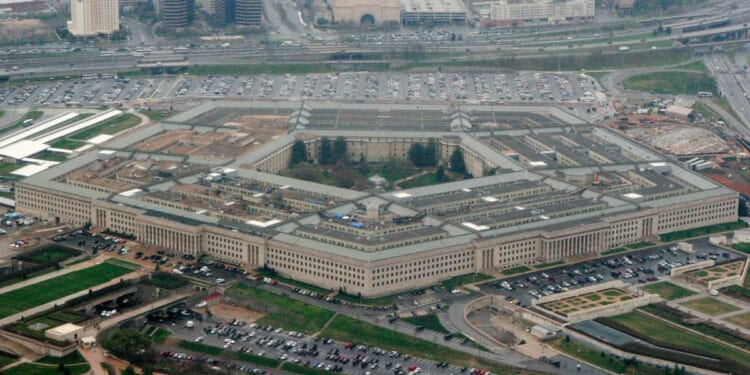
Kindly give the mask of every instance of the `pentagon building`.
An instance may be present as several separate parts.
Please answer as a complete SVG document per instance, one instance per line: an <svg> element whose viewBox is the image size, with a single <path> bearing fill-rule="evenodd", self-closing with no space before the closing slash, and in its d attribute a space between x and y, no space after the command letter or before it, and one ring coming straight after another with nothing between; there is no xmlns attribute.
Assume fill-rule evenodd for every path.
<svg viewBox="0 0 750 375"><path fill-rule="evenodd" d="M680 167L658 153L606 129L585 122L553 107L355 104L325 102L213 102L202 105L157 124L141 127L119 136L100 149L84 153L17 183L17 210L75 226L90 223L96 228L134 235L143 244L185 253L209 255L218 260L251 268L267 265L287 277L326 288L366 296L378 296L430 285L453 276L588 255L655 237L659 234L737 220L738 193ZM345 138L350 159L376 161L391 159L406 160L410 145L435 140L439 162L446 164L454 149L461 148L472 179L404 190L350 190L284 177L278 173L288 167L293 142L303 140L310 159L316 160L321 138Z"/></svg>

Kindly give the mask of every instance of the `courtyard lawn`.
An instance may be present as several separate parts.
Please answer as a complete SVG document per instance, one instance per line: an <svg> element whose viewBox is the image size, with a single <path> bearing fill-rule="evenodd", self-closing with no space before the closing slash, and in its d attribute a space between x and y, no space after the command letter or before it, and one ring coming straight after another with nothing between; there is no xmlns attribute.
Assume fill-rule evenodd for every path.
<svg viewBox="0 0 750 375"><path fill-rule="evenodd" d="M227 289L227 294L237 296L242 298L254 300L255 303L266 305L269 311L267 315L260 319L257 323L263 325L270 325L296 331L308 333L317 333L334 314L332 311L324 309L320 307L308 304L283 296L279 295L257 288L244 284L238 283Z"/></svg>
<svg viewBox="0 0 750 375"><path fill-rule="evenodd" d="M160 344L164 343L169 336L171 336L170 332L164 329L160 328L159 328L152 334L152 339L154 343Z"/></svg>
<svg viewBox="0 0 750 375"><path fill-rule="evenodd" d="M681 303L681 305L705 314L712 316L720 315L731 312L738 311L740 308L731 305L710 297L704 297Z"/></svg>
<svg viewBox="0 0 750 375"><path fill-rule="evenodd" d="M67 355L62 357L48 356L43 357L35 361L35 363L46 364L51 364L56 365L60 363L67 365L77 364L81 364L86 363L86 359L77 350Z"/></svg>
<svg viewBox="0 0 750 375"><path fill-rule="evenodd" d="M92 267L76 271L14 290L0 295L0 317L5 317L57 299L95 286L131 272L132 270L110 264L104 263Z"/></svg>
<svg viewBox="0 0 750 375"><path fill-rule="evenodd" d="M436 314L427 314L419 316L403 318L402 321L412 324L416 326L422 326L427 329L437 332L446 334L450 332L441 324L441 322Z"/></svg>
<svg viewBox="0 0 750 375"><path fill-rule="evenodd" d="M746 312L746 313L739 314L728 317L724 319L726 321L746 329L750 329L750 312Z"/></svg>
<svg viewBox="0 0 750 375"><path fill-rule="evenodd" d="M629 373L628 369L634 370L627 364L623 360L611 355L602 355L602 352L593 349L574 340L567 340L563 337L559 337L547 343L555 349L572 357L618 374ZM663 371L651 366L646 366L640 363L637 368L638 374L647 375L656 375L663 374Z"/></svg>
<svg viewBox="0 0 750 375"><path fill-rule="evenodd" d="M667 281L661 281L652 284L646 285L641 287L641 289L649 293L654 293L659 295L663 298L669 300L681 298L696 294L695 292L672 283Z"/></svg>
<svg viewBox="0 0 750 375"><path fill-rule="evenodd" d="M74 150L87 144L82 141L75 140L64 138L55 141L50 145L52 148L56 148L68 150Z"/></svg>
<svg viewBox="0 0 750 375"><path fill-rule="evenodd" d="M69 138L80 140L87 140L101 134L111 135L138 125L141 123L141 118L136 115L126 113L122 115L111 118L93 126L76 133Z"/></svg>
<svg viewBox="0 0 750 375"><path fill-rule="evenodd" d="M526 266L518 266L511 268L502 270L501 273L502 274L506 276L509 276L521 273L530 271L532 269Z"/></svg>
<svg viewBox="0 0 750 375"><path fill-rule="evenodd" d="M373 347L378 347L388 350L392 350L418 357L438 361L445 361L454 365L479 368L498 374L524 374L529 373L522 370L510 367L484 359L418 338L374 325L342 315L337 315L327 328L321 333L321 337L332 338L338 341L356 343L365 343Z"/></svg>

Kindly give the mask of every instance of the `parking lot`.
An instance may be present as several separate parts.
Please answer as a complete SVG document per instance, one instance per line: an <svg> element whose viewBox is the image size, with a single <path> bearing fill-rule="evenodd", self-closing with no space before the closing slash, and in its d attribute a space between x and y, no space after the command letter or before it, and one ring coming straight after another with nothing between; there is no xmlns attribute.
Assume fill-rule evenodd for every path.
<svg viewBox="0 0 750 375"><path fill-rule="evenodd" d="M574 102L586 94L597 90L597 85L589 78L575 74L539 73L486 74L474 73L375 73L362 72L352 73L292 75L222 76L175 76L152 78L126 78L120 79L106 75L102 77L72 78L39 83L0 86L0 103L7 106L54 105L107 105L169 100L179 98L287 99L292 98L354 100L474 100L494 102L513 101L532 101L547 102L551 101Z"/></svg>
<svg viewBox="0 0 750 375"><path fill-rule="evenodd" d="M235 321L210 321L196 322L192 328L186 328L186 318L174 322L159 324L183 340L197 342L230 350L280 360L329 371L350 374L403 374L422 371L434 374L447 374L472 373L472 369L456 367L443 362L437 362L412 357L407 353L400 353L358 344L337 342L323 337L313 337L271 326L260 326L250 323ZM180 361L197 360L205 362L208 357L179 355L186 352L176 348L164 348L164 355ZM257 366L248 366L240 371L251 373L261 373L268 369L262 369ZM223 366L241 367L241 364L224 364ZM474 375L482 372L473 371Z"/></svg>
<svg viewBox="0 0 750 375"><path fill-rule="evenodd" d="M486 293L501 294L509 300L515 300L521 306L529 306L532 299L595 284L619 279L630 284L641 284L655 281L668 274L672 268L712 258L720 265L745 258L741 255L710 244L706 238L690 241L693 246L693 254L680 249L674 244L665 245L625 254L614 255L573 265L568 265L508 278L502 280L480 284L480 289Z"/></svg>

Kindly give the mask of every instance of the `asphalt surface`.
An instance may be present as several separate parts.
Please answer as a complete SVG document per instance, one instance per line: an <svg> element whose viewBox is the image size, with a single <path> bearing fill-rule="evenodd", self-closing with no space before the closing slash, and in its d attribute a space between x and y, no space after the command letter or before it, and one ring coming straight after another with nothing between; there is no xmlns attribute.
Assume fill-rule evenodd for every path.
<svg viewBox="0 0 750 375"><path fill-rule="evenodd" d="M516 300L520 306L530 306L532 299L536 299L535 292L539 295L550 294L606 282L618 279L630 284L641 284L654 281L660 276L668 275L670 267L678 263L684 265L705 259L698 259L698 255L705 253L707 259L711 253L716 254L716 263L724 263L745 258L739 254L711 245L706 238L688 241L693 245L693 254L680 250L668 251L673 244L662 245L643 250L622 254L617 254L594 260L526 274L497 281L491 281L479 285L481 292L489 294L500 294L510 300ZM660 270L658 265L665 262L670 264ZM611 266L606 265L609 260L616 261L616 265ZM629 269L633 276L625 278Z"/></svg>

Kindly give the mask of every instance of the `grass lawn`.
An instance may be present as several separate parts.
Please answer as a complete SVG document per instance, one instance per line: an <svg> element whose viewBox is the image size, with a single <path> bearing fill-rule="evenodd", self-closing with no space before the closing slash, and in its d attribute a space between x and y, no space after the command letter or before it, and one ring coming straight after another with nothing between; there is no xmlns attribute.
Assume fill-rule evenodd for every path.
<svg viewBox="0 0 750 375"><path fill-rule="evenodd" d="M12 171L16 169L20 168L23 166L21 164L5 162L0 162L0 176L9 176Z"/></svg>
<svg viewBox="0 0 750 375"><path fill-rule="evenodd" d="M524 373L523 371L486 360L433 343L388 329L379 327L347 316L338 315L321 334L322 337L329 337L343 342L360 343L365 343L371 346L406 353L418 357L438 361L445 361L454 365L481 368L497 374L505 374Z"/></svg>
<svg viewBox="0 0 750 375"><path fill-rule="evenodd" d="M532 266L536 269L539 269L552 267L564 264L566 262L562 260L558 261L552 262L549 263L539 264Z"/></svg>
<svg viewBox="0 0 750 375"><path fill-rule="evenodd" d="M297 287L320 294L328 295L332 291L309 284L280 276L270 270L261 268L256 271L257 275L268 277L273 279L278 282L289 285Z"/></svg>
<svg viewBox="0 0 750 375"><path fill-rule="evenodd" d="M131 272L132 270L110 264L104 263L92 267L76 271L14 290L0 295L0 317L5 317L28 309L103 283Z"/></svg>
<svg viewBox="0 0 750 375"><path fill-rule="evenodd" d="M30 363L25 363L3 371L0 374L5 375L62 375L66 373L59 371L57 366L48 366ZM87 364L67 366L65 368L70 371L70 375L80 375L88 373L91 367Z"/></svg>
<svg viewBox="0 0 750 375"><path fill-rule="evenodd" d="M170 332L164 329L160 328L158 328L151 336L154 343L161 344L165 342L166 340L171 334Z"/></svg>
<svg viewBox="0 0 750 375"><path fill-rule="evenodd" d="M739 314L723 319L724 320L731 323L744 328L746 329L750 329L750 312L746 312L746 313Z"/></svg>
<svg viewBox="0 0 750 375"><path fill-rule="evenodd" d="M739 310L739 308L710 297L704 297L681 303L681 305L711 316L715 316Z"/></svg>
<svg viewBox="0 0 750 375"><path fill-rule="evenodd" d="M57 247L53 245L41 251L35 252L31 254L21 254L15 257L18 259L35 263L42 263L51 261L60 262L66 259L79 255L81 252L71 249Z"/></svg>
<svg viewBox="0 0 750 375"><path fill-rule="evenodd" d="M25 115L18 121L12 125L4 128L0 129L0 134L7 133L11 132L20 128L23 126L23 122L28 119L36 120L43 116L43 111L36 110L30 112Z"/></svg>
<svg viewBox="0 0 750 375"><path fill-rule="evenodd" d="M407 189L425 186L429 186L443 183L453 181L447 178L448 176L446 173L446 180L440 181L436 173L428 173L398 184L402 189Z"/></svg>
<svg viewBox="0 0 750 375"><path fill-rule="evenodd" d="M351 295L340 292L336 294L335 298L352 303L371 306L390 306L394 304L392 295L374 298L360 298L356 296Z"/></svg>
<svg viewBox="0 0 750 375"><path fill-rule="evenodd" d="M44 151L41 152L32 156L31 158L44 160L61 162L67 160L68 155L60 152Z"/></svg>
<svg viewBox="0 0 750 375"><path fill-rule="evenodd" d="M428 314L420 316L403 318L402 321L418 326L422 326L427 329L441 333L446 334L450 332L440 323L439 319L436 314Z"/></svg>
<svg viewBox="0 0 750 375"><path fill-rule="evenodd" d="M532 269L526 266L518 266L512 268L506 269L501 271L501 274L508 276L513 275L520 273L527 272L531 270Z"/></svg>
<svg viewBox="0 0 750 375"><path fill-rule="evenodd" d="M683 70L691 70L701 72L708 72L708 70L703 61L697 60L699 61L694 61L689 63L678 66L678 68L682 69Z"/></svg>
<svg viewBox="0 0 750 375"><path fill-rule="evenodd" d="M653 243L649 242L642 241L642 242L633 243L633 244L626 245L627 248L634 249L640 249L646 247L655 245Z"/></svg>
<svg viewBox="0 0 750 375"><path fill-rule="evenodd" d="M688 238L708 235L710 234L730 231L747 227L747 223L743 221L734 222L719 224L686 230L667 233L660 235L660 240L664 242L671 242Z"/></svg>
<svg viewBox="0 0 750 375"><path fill-rule="evenodd" d="M166 110L144 110L140 112L145 115L151 119L153 121L160 121L172 115L172 113Z"/></svg>
<svg viewBox="0 0 750 375"><path fill-rule="evenodd" d="M701 72L687 72L668 71L662 72L645 73L633 76L626 79L623 84L626 89L647 92L657 94L673 94L696 95L698 91L704 91L711 92L716 96L718 93L715 80L708 74Z"/></svg>
<svg viewBox="0 0 750 375"><path fill-rule="evenodd" d="M82 141L68 139L66 138L61 138L50 144L50 147L69 150L74 150L87 144Z"/></svg>
<svg viewBox="0 0 750 375"><path fill-rule="evenodd" d="M228 357L241 361L255 364L272 368L277 367L281 362L277 359L259 356L257 355L245 353L239 353L229 350L225 350L219 347L183 340L178 343L178 346L184 349L196 352L203 353L215 356L225 355Z"/></svg>
<svg viewBox="0 0 750 375"><path fill-rule="evenodd" d="M63 357L45 356L34 362L37 363L58 365L56 364L62 363L66 365L75 364L79 364L86 363L85 358L77 350Z"/></svg>
<svg viewBox="0 0 750 375"><path fill-rule="evenodd" d="M688 289L679 286L670 282L666 281L661 281L652 284L646 285L641 287L641 289L649 293L654 293L659 295L663 298L669 300L676 299L696 294L694 292Z"/></svg>
<svg viewBox="0 0 750 375"><path fill-rule="evenodd" d="M468 284L472 284L478 282L489 280L494 278L492 276L480 273L474 273L470 274L464 275L454 277L450 279L446 280L441 283L446 289L451 290L458 287Z"/></svg>
<svg viewBox="0 0 750 375"><path fill-rule="evenodd" d="M10 353L8 353L0 351L0 368L5 367L5 366L18 360L18 357Z"/></svg>
<svg viewBox="0 0 750 375"><path fill-rule="evenodd" d="M738 244L733 244L731 247L736 250L746 254L750 254L750 243L736 243Z"/></svg>
<svg viewBox="0 0 750 375"><path fill-rule="evenodd" d="M725 345L714 342L690 332L677 328L670 324L652 318L639 312L633 312L609 318L604 318L596 320L612 327L611 321L615 323L614 329L618 329L657 346L685 351L691 353L711 356L745 367L750 363L750 355ZM727 362L727 368L734 366Z"/></svg>
<svg viewBox="0 0 750 375"><path fill-rule="evenodd" d="M687 324L684 320L695 316L672 308L663 304L650 304L639 309L657 316L671 322L701 333L744 349L750 349L750 342L741 336L740 332L734 332L727 328L722 327L709 322L694 324Z"/></svg>
<svg viewBox="0 0 750 375"><path fill-rule="evenodd" d="M150 279L143 282L145 284L155 286L164 289L173 290L184 286L188 284L188 281L180 277L164 272L155 272Z"/></svg>
<svg viewBox="0 0 750 375"><path fill-rule="evenodd" d="M104 263L115 265L133 270L137 270L143 267L139 264L121 259L117 258L108 258Z"/></svg>
<svg viewBox="0 0 750 375"><path fill-rule="evenodd" d="M547 342L548 344L557 350L566 354L572 357L618 374L627 373L629 366L621 359L603 353L595 350L574 340L566 341L563 336ZM651 366L646 366L643 364L638 364L638 374L653 374L655 375L664 373L663 371Z"/></svg>
<svg viewBox="0 0 750 375"><path fill-rule="evenodd" d="M619 247L621 248L616 248L608 250L605 251L600 254L602 255L609 255L627 251L631 249L629 249L624 247Z"/></svg>
<svg viewBox="0 0 750 375"><path fill-rule="evenodd" d="M101 134L106 134L111 135L138 125L141 123L141 117L127 113L122 115L111 118L96 125L83 130L72 135L69 137L78 140L87 140Z"/></svg>
<svg viewBox="0 0 750 375"><path fill-rule="evenodd" d="M269 311L267 315L260 319L257 323L263 325L270 325L296 331L308 333L314 333L319 331L323 326L334 314L333 312L313 305L308 304L283 296L268 292L264 290L246 285L247 284L236 283L226 291L228 294L251 299L257 303L266 305Z"/></svg>

